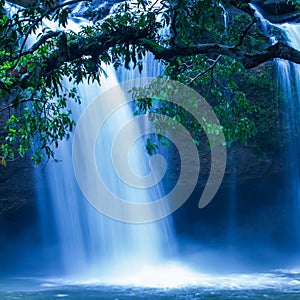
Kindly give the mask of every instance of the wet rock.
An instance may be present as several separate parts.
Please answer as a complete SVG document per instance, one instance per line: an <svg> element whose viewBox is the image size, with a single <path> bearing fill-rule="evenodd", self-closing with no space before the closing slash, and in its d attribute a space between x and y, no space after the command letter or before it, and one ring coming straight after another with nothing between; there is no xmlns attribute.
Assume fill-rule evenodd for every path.
<svg viewBox="0 0 300 300"><path fill-rule="evenodd" d="M274 23L283 23L287 22L292 23L296 23L300 22L300 13L296 11L296 7L288 1L286 0L253 0L252 3L256 5L261 9L264 16L266 18L271 22Z"/></svg>
<svg viewBox="0 0 300 300"><path fill-rule="evenodd" d="M95 0L93 1L87 5L86 4L81 2L76 5L73 6L72 16L75 17L81 17L86 18L93 21L94 22L96 22L104 18L108 15L109 15L115 4L122 2L119 0L111 0L103 1Z"/></svg>

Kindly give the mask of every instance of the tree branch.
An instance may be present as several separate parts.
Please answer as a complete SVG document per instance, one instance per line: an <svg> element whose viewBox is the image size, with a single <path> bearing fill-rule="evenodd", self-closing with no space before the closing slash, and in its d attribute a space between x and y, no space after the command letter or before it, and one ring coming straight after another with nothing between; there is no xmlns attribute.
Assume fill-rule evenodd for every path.
<svg viewBox="0 0 300 300"><path fill-rule="evenodd" d="M277 43L269 47L263 51L259 53L252 55L244 54L241 60L244 66L248 69L253 68L269 60L277 58L284 59L297 64L300 64L300 51L297 50L286 44L282 42L277 42Z"/></svg>
<svg viewBox="0 0 300 300"><path fill-rule="evenodd" d="M189 85L191 84L200 77L204 75L210 71L215 67L217 63L220 59L222 56L223 55L219 55L207 69L202 72L198 74L192 79L191 80L189 83Z"/></svg>
<svg viewBox="0 0 300 300"><path fill-rule="evenodd" d="M49 39L53 37L59 36L61 33L61 31L56 31L54 32L52 31L44 35L34 44L33 44L31 48L26 51L22 53L22 56L29 54L31 54L35 51Z"/></svg>
<svg viewBox="0 0 300 300"><path fill-rule="evenodd" d="M203 44L187 47L183 47L165 48L161 46L150 40L144 39L139 42L146 47L145 48L154 54L157 59L162 59L166 61L171 62L173 58L177 57L181 57L197 55L222 55L233 58L242 63L246 69L254 68L259 65L272 59L279 58L283 59L288 60L297 64L300 64L300 51L297 50L286 44L282 42L278 42L262 51L254 54L249 54L242 50L232 47L219 44Z"/></svg>
<svg viewBox="0 0 300 300"><path fill-rule="evenodd" d="M153 53L156 59L164 60L171 63L177 57L183 57L199 55L218 56L223 55L237 60L248 69L253 68L263 63L275 58L285 59L300 65L300 51L297 50L281 42L278 42L262 51L252 54L250 54L234 46L229 46L218 44L209 43L183 47L175 46L168 48L160 45L154 41L155 32L151 26L142 29L138 29L129 26L125 26L110 33L99 33L88 38L85 36L74 39L63 46L58 43L58 48L43 64L44 67L43 74L51 73L65 63L72 62L84 56L98 57L103 53L107 52L114 47L129 44L140 46ZM33 46L29 51L34 51L39 45L50 37L46 35L37 42L38 44ZM48 33L54 36L59 35L59 33Z"/></svg>
<svg viewBox="0 0 300 300"><path fill-rule="evenodd" d="M4 107L0 108L0 112L2 112L6 110L11 109L16 107L15 103L12 103ZM18 105L24 103L36 101L37 102L39 101L35 100L34 100L30 98L29 99L25 99L20 101L19 103L18 101Z"/></svg>
<svg viewBox="0 0 300 300"><path fill-rule="evenodd" d="M59 9L69 5L75 4L79 2L83 2L88 1L86 2L90 2L93 0L73 0L65 2L59 4L55 6L50 8L34 21L30 26L27 32L24 37L24 39L22 43L20 48L18 57L14 67L16 67L16 66L18 63L23 54L22 55L25 46L27 42L28 38L32 32L32 31L36 25L37 26L45 17L49 15L53 12Z"/></svg>

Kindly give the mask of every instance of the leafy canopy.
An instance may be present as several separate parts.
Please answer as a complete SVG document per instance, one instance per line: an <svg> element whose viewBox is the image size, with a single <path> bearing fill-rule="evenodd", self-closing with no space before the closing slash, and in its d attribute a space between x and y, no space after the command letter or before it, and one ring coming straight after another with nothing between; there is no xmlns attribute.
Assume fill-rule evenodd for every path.
<svg viewBox="0 0 300 300"><path fill-rule="evenodd" d="M229 145L234 140L246 141L257 132L252 117L257 111L257 107L250 104L235 79L247 69L254 67L275 57L287 58L300 63L300 55L298 51L280 43L269 47L268 37L260 30L253 10L246 1L222 0L134 1L126 1L119 4L108 17L100 19L95 9L86 14L92 23L84 26L77 32L68 29L67 24L75 4L83 1L88 7L89 1L76 0L58 3L53 0L30 1L26 7L9 5L1 0L0 33L0 102L1 122L5 123L1 137L0 159L3 165L19 156L32 152L32 160L36 163L40 163L43 157L54 157L54 147L58 147L60 141L68 137L75 124L67 104L70 100L81 103L75 86L82 81L100 81L106 64L116 67L137 68L141 73L146 53L151 51L155 58L166 65L164 76L178 80L195 88L211 103L219 117ZM188 127L197 142L201 134L201 128L186 117L186 111L163 102L160 106L153 105L153 100L145 98L137 101L137 113L157 112L168 114ZM64 77L75 84L73 88L66 88L63 84ZM55 22L56 26L46 26L49 21ZM152 151L155 147L148 144Z"/></svg>

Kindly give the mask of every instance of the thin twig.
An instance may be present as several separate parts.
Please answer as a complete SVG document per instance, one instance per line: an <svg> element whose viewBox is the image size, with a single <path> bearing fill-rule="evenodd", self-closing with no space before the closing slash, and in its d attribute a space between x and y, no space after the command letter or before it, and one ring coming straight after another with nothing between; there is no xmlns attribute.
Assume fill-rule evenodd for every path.
<svg viewBox="0 0 300 300"><path fill-rule="evenodd" d="M151 6L149 9L150 12L154 7L159 1L160 0L156 0Z"/></svg>
<svg viewBox="0 0 300 300"><path fill-rule="evenodd" d="M23 103L30 102L44 102L41 100L29 99L26 99L19 101L18 106ZM11 110L9 109L14 108L15 104L16 103L11 103L11 104L4 107L0 109L0 112L4 111L8 109Z"/></svg>
<svg viewBox="0 0 300 300"><path fill-rule="evenodd" d="M213 70L213 69L216 65L218 61L219 61L222 56L223 55L219 55L214 61L207 69L202 72L198 74L192 79L191 80L189 83L189 85L191 84L200 77L204 75L210 71Z"/></svg>
<svg viewBox="0 0 300 300"><path fill-rule="evenodd" d="M44 43L50 38L58 36L61 34L61 31L52 31L48 33L47 34L42 36L31 48L24 52L23 53L22 55L32 54L35 51Z"/></svg>

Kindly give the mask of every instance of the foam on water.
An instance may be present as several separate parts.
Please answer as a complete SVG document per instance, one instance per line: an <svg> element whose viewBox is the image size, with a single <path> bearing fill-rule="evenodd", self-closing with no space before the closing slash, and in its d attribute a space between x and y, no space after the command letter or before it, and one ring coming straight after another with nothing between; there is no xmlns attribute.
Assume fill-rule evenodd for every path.
<svg viewBox="0 0 300 300"><path fill-rule="evenodd" d="M197 288L215 290L252 290L275 289L277 290L300 289L300 272L296 270L280 270L264 273L235 273L223 275L202 273L194 269L188 267L178 262L168 262L170 263L161 264L157 266L143 266L138 270L134 270L134 272L127 272L123 274L102 277L87 277L85 276L81 279L78 278L73 280L60 278L44 279L40 286L74 286L90 287L111 286L144 288L169 289Z"/></svg>

